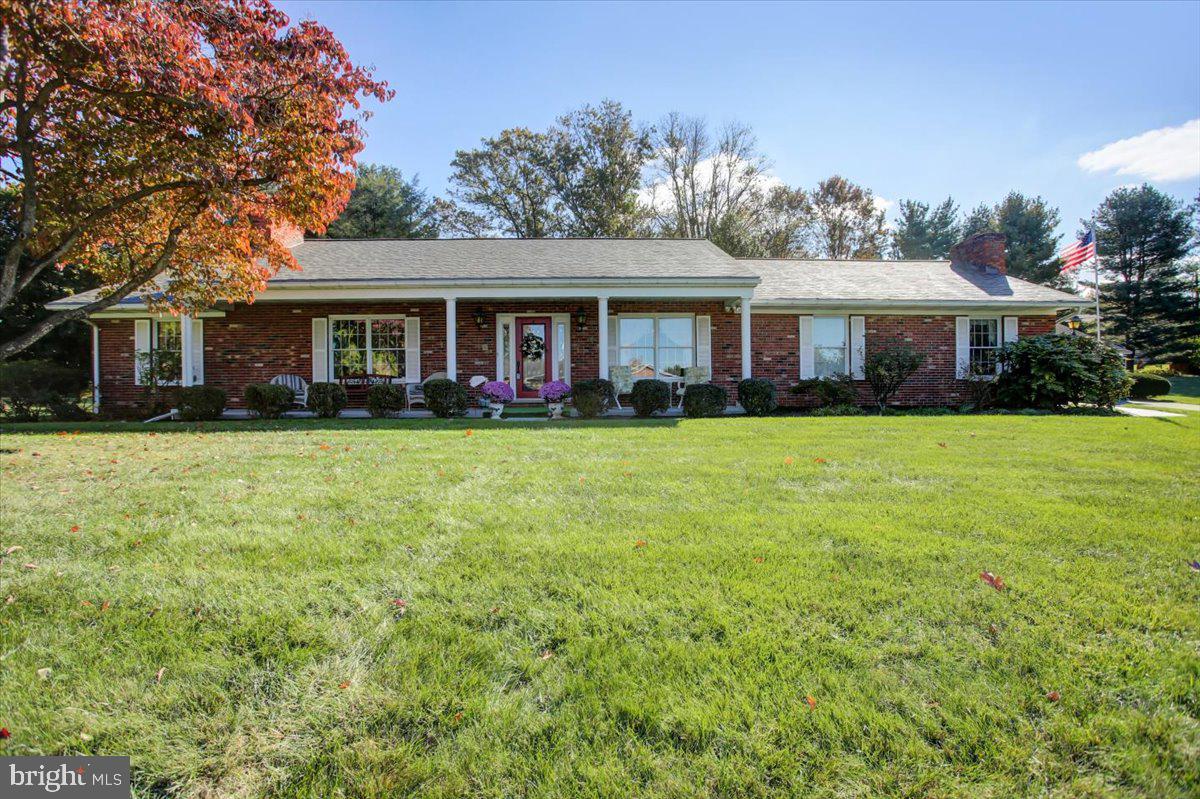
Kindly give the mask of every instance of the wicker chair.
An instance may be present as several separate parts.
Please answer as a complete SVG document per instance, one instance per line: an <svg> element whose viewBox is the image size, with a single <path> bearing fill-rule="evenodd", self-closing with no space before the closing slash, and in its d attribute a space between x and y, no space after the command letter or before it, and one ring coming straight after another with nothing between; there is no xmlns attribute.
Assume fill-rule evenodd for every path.
<svg viewBox="0 0 1200 799"><path fill-rule="evenodd" d="M618 409L622 408L619 399L619 395L631 393L633 386L633 379L632 368L626 365L610 366L610 380L613 385L614 401Z"/></svg>
<svg viewBox="0 0 1200 799"><path fill-rule="evenodd" d="M683 371L683 381L676 390L679 404L681 404L687 386L709 382L710 378L710 370L706 367L686 367Z"/></svg>
<svg viewBox="0 0 1200 799"><path fill-rule="evenodd" d="M297 375L286 374L288 375L278 375L272 378L269 382L274 385L279 385L284 386L293 392L293 404L301 408L307 407L308 384L303 378Z"/></svg>

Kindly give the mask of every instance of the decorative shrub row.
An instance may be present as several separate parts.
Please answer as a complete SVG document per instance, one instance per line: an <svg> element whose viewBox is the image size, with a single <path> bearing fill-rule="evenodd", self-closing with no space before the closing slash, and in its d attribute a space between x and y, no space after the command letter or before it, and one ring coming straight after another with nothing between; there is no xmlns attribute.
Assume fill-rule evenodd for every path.
<svg viewBox="0 0 1200 799"><path fill-rule="evenodd" d="M294 402L294 392L285 386L266 383L251 383L244 388L243 395L247 408L259 418L272 419L280 417Z"/></svg>
<svg viewBox="0 0 1200 799"><path fill-rule="evenodd" d="M465 415L468 408L468 396L466 390L456 382L448 379L428 380L424 385L424 394L427 408L440 418L447 418Z"/></svg>
<svg viewBox="0 0 1200 799"><path fill-rule="evenodd" d="M348 397L345 388L340 383L324 382L315 382L309 386L306 405L307 409L321 418L335 418L341 410L345 408L348 403Z"/></svg>
<svg viewBox="0 0 1200 799"><path fill-rule="evenodd" d="M727 392L723 387L710 383L699 383L685 386L682 403L684 414L689 417L694 418L716 417L724 414L726 409L728 396Z"/></svg>
<svg viewBox="0 0 1200 799"><path fill-rule="evenodd" d="M586 418L593 418L599 416L615 404L615 390L613 385L610 381L603 379L577 381L572 388L572 400L575 410L582 416Z"/></svg>
<svg viewBox="0 0 1200 799"><path fill-rule="evenodd" d="M367 410L372 417L385 418L394 413L402 411L406 406L406 392L404 386L392 383L376 383L369 386L366 397Z"/></svg>
<svg viewBox="0 0 1200 799"><path fill-rule="evenodd" d="M213 386L198 385L179 389L178 396L178 410L179 418L183 421L206 421L219 419L226 405L227 399L226 392Z"/></svg>
<svg viewBox="0 0 1200 799"><path fill-rule="evenodd" d="M775 385L768 379L750 378L741 381L738 385L738 395L740 404L747 414L751 416L766 416L777 410L778 404Z"/></svg>
<svg viewBox="0 0 1200 799"><path fill-rule="evenodd" d="M664 381L653 379L643 379L635 382L631 391L631 403L636 414L641 417L648 417L657 412L666 412L670 406L671 392L669 384Z"/></svg>

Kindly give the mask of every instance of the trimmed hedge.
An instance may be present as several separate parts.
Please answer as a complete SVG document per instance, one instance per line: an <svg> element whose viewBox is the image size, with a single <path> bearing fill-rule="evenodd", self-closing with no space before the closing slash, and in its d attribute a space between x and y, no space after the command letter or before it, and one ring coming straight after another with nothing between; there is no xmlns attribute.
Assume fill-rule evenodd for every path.
<svg viewBox="0 0 1200 799"><path fill-rule="evenodd" d="M747 414L753 416L764 416L768 415L777 409L778 405L775 386L770 380L758 378L749 378L741 381L738 385L738 395L740 404Z"/></svg>
<svg viewBox="0 0 1200 799"><path fill-rule="evenodd" d="M858 401L858 393L853 380L847 375L812 378L802 380L790 390L796 396L813 396L821 406L855 405Z"/></svg>
<svg viewBox="0 0 1200 799"><path fill-rule="evenodd" d="M306 404L307 409L313 412L320 418L335 418L338 414L348 403L347 392L342 384L329 382L316 382L309 386Z"/></svg>
<svg viewBox="0 0 1200 799"><path fill-rule="evenodd" d="M684 414L689 417L695 418L716 417L724 414L727 406L728 393L723 387L710 383L686 385L682 402Z"/></svg>
<svg viewBox="0 0 1200 799"><path fill-rule="evenodd" d="M213 386L197 385L179 389L178 396L178 410L180 419L184 421L205 421L219 419L226 405L227 397L226 392Z"/></svg>
<svg viewBox="0 0 1200 799"><path fill-rule="evenodd" d="M1132 375L1132 385L1129 391L1130 398L1137 399L1146 399L1171 393L1172 387L1169 379L1159 374L1137 372Z"/></svg>
<svg viewBox="0 0 1200 799"><path fill-rule="evenodd" d="M464 415L468 408L468 396L466 390L457 382L447 379L429 380L424 385L424 394L427 408L440 418L447 418Z"/></svg>
<svg viewBox="0 0 1200 799"><path fill-rule="evenodd" d="M644 379L635 381L631 393L631 403L637 416L648 417L657 412L665 412L670 408L671 392L669 384L664 381L653 379Z"/></svg>
<svg viewBox="0 0 1200 799"><path fill-rule="evenodd" d="M406 393L403 386L391 383L376 383L369 386L366 397L367 410L372 417L385 418L393 413L404 410L406 403Z"/></svg>
<svg viewBox="0 0 1200 799"><path fill-rule="evenodd" d="M285 386L266 383L251 383L244 388L243 398L249 410L260 418L270 419L277 418L293 404L294 394L292 390Z"/></svg>
<svg viewBox="0 0 1200 799"><path fill-rule="evenodd" d="M577 381L572 388L572 403L577 412L585 418L593 418L599 416L615 403L615 390L611 381L603 379Z"/></svg>
<svg viewBox="0 0 1200 799"><path fill-rule="evenodd" d="M38 406L48 406L57 419L60 412L66 413L66 406L73 403L88 383L87 372L45 360L20 360L0 363L0 395L10 406L9 413L16 420L36 421L39 414Z"/></svg>

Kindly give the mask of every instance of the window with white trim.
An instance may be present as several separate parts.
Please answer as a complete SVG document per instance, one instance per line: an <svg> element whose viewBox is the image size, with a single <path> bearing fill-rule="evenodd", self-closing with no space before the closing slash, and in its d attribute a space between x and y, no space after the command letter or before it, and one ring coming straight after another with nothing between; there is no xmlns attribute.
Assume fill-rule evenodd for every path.
<svg viewBox="0 0 1200 799"><path fill-rule="evenodd" d="M814 316L812 328L814 375L819 378L848 374L849 370L848 359L848 318L843 316Z"/></svg>
<svg viewBox="0 0 1200 799"><path fill-rule="evenodd" d="M970 318L969 323L968 341L970 374L991 374L995 372L997 367L997 354L1001 346L1000 327L1000 320L995 318Z"/></svg>
<svg viewBox="0 0 1200 799"><path fill-rule="evenodd" d="M664 376L682 376L684 369L695 365L695 318L691 316L622 316L618 318L618 365L630 366L634 379L653 378Z"/></svg>
<svg viewBox="0 0 1200 799"><path fill-rule="evenodd" d="M151 346L153 362L160 379L160 384L175 385L181 384L182 368L182 328L180 319L157 319L152 321L152 333Z"/></svg>
<svg viewBox="0 0 1200 799"><path fill-rule="evenodd" d="M401 317L361 317L357 318L332 318L330 326L331 350L334 380L366 373L384 375L401 379L405 377L406 363L405 319Z"/></svg>

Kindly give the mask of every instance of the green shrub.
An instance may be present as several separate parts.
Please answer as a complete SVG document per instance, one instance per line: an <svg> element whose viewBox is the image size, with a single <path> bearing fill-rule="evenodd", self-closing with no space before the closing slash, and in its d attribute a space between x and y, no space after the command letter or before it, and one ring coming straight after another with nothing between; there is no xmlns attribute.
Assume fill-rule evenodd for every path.
<svg viewBox="0 0 1200 799"><path fill-rule="evenodd" d="M252 383L245 387L243 397L248 409L260 418L272 419L277 418L293 404L294 394L292 390L285 386L266 383Z"/></svg>
<svg viewBox="0 0 1200 799"><path fill-rule="evenodd" d="M47 403L53 420L62 422L75 421L87 421L92 419L92 413L80 405L78 400L65 397L58 397Z"/></svg>
<svg viewBox="0 0 1200 799"><path fill-rule="evenodd" d="M338 414L349 403L345 387L338 383L326 382L316 382L309 386L306 404L307 409L313 412L320 418L335 418Z"/></svg>
<svg viewBox="0 0 1200 799"><path fill-rule="evenodd" d="M631 393L631 403L637 416L648 417L657 412L665 412L670 408L671 390L669 384L664 381L655 379L644 379L635 381Z"/></svg>
<svg viewBox="0 0 1200 799"><path fill-rule="evenodd" d="M864 375L881 413L899 389L919 368L924 360L924 355L913 348L905 345L891 345L869 352L864 362Z"/></svg>
<svg viewBox="0 0 1200 799"><path fill-rule="evenodd" d="M685 415L692 418L714 417L724 415L727 405L728 395L726 390L722 387L711 383L699 383L685 386L682 404Z"/></svg>
<svg viewBox="0 0 1200 799"><path fill-rule="evenodd" d="M1172 387L1169 379L1159 374L1147 373L1143 370L1132 374L1132 384L1129 390L1129 397L1135 399L1146 399L1171 393Z"/></svg>
<svg viewBox="0 0 1200 799"><path fill-rule="evenodd" d="M1128 395L1130 379L1119 353L1107 344L1097 343L1093 337L1047 334L1021 339L1004 347L998 356L1001 370L996 379L996 394L999 404L1011 408L1061 409L1069 404L1093 404L1107 409Z"/></svg>
<svg viewBox="0 0 1200 799"><path fill-rule="evenodd" d="M823 406L813 410L810 415L819 417L834 416L858 416L865 415L864 411L856 405L843 404L839 405Z"/></svg>
<svg viewBox="0 0 1200 799"><path fill-rule="evenodd" d="M440 418L447 418L464 415L468 407L468 396L466 390L461 385L454 381L446 379L429 380L424 385L424 394L428 409Z"/></svg>
<svg viewBox="0 0 1200 799"><path fill-rule="evenodd" d="M848 375L803 379L791 389L791 393L800 396L814 397L821 406L848 405L857 404L858 394L853 381Z"/></svg>
<svg viewBox="0 0 1200 799"><path fill-rule="evenodd" d="M611 381L603 379L577 381L572 388L572 403L577 412L585 418L593 418L599 416L615 404L615 390Z"/></svg>
<svg viewBox="0 0 1200 799"><path fill-rule="evenodd" d="M0 363L0 396L10 408L8 412L14 419L32 421L38 419L40 407L65 404L73 401L87 385L88 379L86 373L74 368L43 360L20 360Z"/></svg>
<svg viewBox="0 0 1200 799"><path fill-rule="evenodd" d="M181 388L178 393L178 409L180 420L187 421L216 420L220 417L226 405L227 397L226 393L220 389L212 386L199 385Z"/></svg>
<svg viewBox="0 0 1200 799"><path fill-rule="evenodd" d="M1145 366L1138 370L1138 374L1149 374L1158 375L1166 377L1181 376L1182 373L1175 369L1169 364L1151 364Z"/></svg>
<svg viewBox="0 0 1200 799"><path fill-rule="evenodd" d="M738 395L740 404L747 414L751 416L765 416L776 410L778 406L775 386L770 380L750 378L741 381L738 385Z"/></svg>
<svg viewBox="0 0 1200 799"><path fill-rule="evenodd" d="M391 383L376 383L369 386L366 397L366 407L372 417L385 418L391 414L404 410L406 403L406 394L403 386Z"/></svg>

